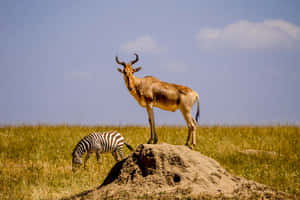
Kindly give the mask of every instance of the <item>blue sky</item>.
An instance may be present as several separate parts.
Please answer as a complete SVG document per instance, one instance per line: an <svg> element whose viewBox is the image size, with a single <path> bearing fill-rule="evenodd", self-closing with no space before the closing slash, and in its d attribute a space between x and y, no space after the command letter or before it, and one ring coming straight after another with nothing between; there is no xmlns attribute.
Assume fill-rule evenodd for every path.
<svg viewBox="0 0 300 200"><path fill-rule="evenodd" d="M128 61L134 58L133 53L138 53L141 60L135 65L143 68L136 76L152 75L162 80L188 86L198 92L200 99L200 124L227 124L231 125L242 124L300 124L300 2L295 0L236 1L238 0L180 1L71 1L64 0L40 1L36 0L22 1L7 0L0 3L0 124L37 124L42 123L53 124L124 125L131 124L148 125L147 113L128 92L121 74L116 71L118 66L113 58L118 55L120 60ZM161 110L157 108L154 113L157 124L185 125L184 119L179 111L174 113Z"/></svg>

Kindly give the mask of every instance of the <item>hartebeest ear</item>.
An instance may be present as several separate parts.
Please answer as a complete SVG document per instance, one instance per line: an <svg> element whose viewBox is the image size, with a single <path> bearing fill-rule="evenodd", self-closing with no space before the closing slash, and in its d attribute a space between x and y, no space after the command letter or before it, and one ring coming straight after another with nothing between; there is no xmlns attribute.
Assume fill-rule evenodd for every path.
<svg viewBox="0 0 300 200"><path fill-rule="evenodd" d="M134 69L133 68L133 73L140 71L142 68L143 67L138 67Z"/></svg>
<svg viewBox="0 0 300 200"><path fill-rule="evenodd" d="M121 73L123 74L123 70L119 68L117 70Z"/></svg>

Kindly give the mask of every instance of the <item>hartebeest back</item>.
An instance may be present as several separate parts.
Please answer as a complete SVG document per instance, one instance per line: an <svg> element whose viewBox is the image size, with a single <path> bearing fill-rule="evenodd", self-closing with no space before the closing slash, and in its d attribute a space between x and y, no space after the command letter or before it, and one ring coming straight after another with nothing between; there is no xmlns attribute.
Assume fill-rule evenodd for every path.
<svg viewBox="0 0 300 200"><path fill-rule="evenodd" d="M147 110L150 125L151 133L151 137L148 141L148 143L156 143L158 141L155 129L155 124L153 111L153 107L157 107L169 111L175 111L179 108L186 121L188 128L188 135L186 143L189 147L190 136L192 135L192 143L194 147L196 144L196 123L191 114L192 107L197 99L197 106L196 121L198 121L199 113L199 97L197 93L188 87L171 83L163 82L156 78L151 76L147 76L143 78L139 78L134 75L134 73L139 71L142 67L134 68L131 66L136 63L139 59L138 55L135 53L136 59L128 63L120 62L117 56L115 57L117 63L123 66L123 69L118 68L118 71L122 73L127 87L131 95L136 99L140 106L145 107Z"/></svg>

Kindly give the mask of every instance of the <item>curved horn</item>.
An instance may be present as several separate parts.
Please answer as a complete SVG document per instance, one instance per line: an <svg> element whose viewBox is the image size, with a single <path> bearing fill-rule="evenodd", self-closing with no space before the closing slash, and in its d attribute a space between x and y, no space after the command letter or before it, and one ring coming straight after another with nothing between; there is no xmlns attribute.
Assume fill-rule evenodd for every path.
<svg viewBox="0 0 300 200"><path fill-rule="evenodd" d="M124 66L125 67L126 66L125 62L120 62L118 58L118 56L116 56L115 59L117 63Z"/></svg>
<svg viewBox="0 0 300 200"><path fill-rule="evenodd" d="M136 59L130 62L131 65L135 64L139 59L139 57L135 52L134 54L136 57Z"/></svg>

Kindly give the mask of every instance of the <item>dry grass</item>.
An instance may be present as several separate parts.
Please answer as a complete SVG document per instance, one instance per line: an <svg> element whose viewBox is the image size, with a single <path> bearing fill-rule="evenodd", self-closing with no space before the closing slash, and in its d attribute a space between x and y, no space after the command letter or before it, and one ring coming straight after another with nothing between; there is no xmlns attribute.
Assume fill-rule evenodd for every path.
<svg viewBox="0 0 300 200"><path fill-rule="evenodd" d="M139 144L147 141L150 130L144 127L113 127L105 126L101 127L83 126L54 126L40 125L38 126L8 126L0 128L0 199L48 199L66 197L99 186L115 162L110 154L104 154L101 158L102 165L98 165L94 156L88 161L88 170L81 169L74 175L71 171L71 154L74 147L82 137L94 131L101 131L116 130L121 132L129 144L135 147ZM197 131L197 145L196 150L217 160L224 167L231 172L273 187L300 197L300 126L239 126L235 127L229 126L211 126L209 127L199 127ZM159 141L172 144L184 144L187 136L187 129L183 127L162 126L157 129ZM243 154L242 150L253 149L271 152L275 152L275 156L266 153L252 154ZM130 154L129 150L125 149L125 155Z"/></svg>

